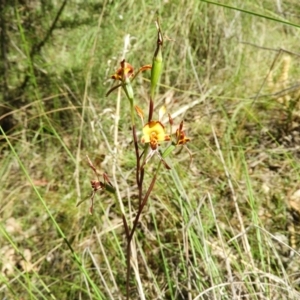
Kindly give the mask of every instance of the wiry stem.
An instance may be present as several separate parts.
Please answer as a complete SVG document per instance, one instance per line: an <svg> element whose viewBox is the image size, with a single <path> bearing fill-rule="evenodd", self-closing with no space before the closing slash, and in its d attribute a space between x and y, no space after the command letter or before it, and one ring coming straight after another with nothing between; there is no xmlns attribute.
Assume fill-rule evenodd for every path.
<svg viewBox="0 0 300 300"><path fill-rule="evenodd" d="M154 105L152 97L150 98L149 107L149 114L148 121L149 123L152 119L154 107Z"/></svg>
<svg viewBox="0 0 300 300"><path fill-rule="evenodd" d="M123 216L123 221L125 228L126 235L127 241L127 260L126 258L127 264L127 270L126 291L126 299L129 299L129 282L131 270L130 262L131 254L131 242L138 224L139 222L140 217L144 207L146 204L157 178L157 172L156 173L153 177L150 185L143 199L143 200L139 206L138 211L134 220L132 230L131 228L130 233L128 229L127 223L124 217ZM160 167L160 163L157 170L158 171Z"/></svg>

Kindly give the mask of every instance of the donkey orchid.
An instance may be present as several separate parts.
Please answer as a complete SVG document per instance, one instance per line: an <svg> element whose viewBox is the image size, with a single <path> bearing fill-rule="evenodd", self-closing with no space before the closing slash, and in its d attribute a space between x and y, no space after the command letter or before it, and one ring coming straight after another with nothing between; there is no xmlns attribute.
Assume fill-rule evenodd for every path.
<svg viewBox="0 0 300 300"><path fill-rule="evenodd" d="M141 141L143 143L149 143L152 150L156 150L158 148L159 142L167 141L171 140L169 135L165 133L165 130L163 124L159 121L149 121L143 128L143 135Z"/></svg>

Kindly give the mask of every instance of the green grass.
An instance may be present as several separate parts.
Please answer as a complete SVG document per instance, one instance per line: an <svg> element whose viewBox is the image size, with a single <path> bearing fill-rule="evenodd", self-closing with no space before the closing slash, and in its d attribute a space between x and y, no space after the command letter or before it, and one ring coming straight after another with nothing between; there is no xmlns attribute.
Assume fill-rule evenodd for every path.
<svg viewBox="0 0 300 300"><path fill-rule="evenodd" d="M121 211L124 206L128 223L132 225L137 205L137 192L135 180L135 158L130 125L130 108L124 94L116 91L105 97L112 84L109 78L119 66L124 46L124 36L129 33L132 41L125 58L136 68L151 63L157 34L154 22L159 12L164 39L164 67L155 106L154 118L158 118L158 110L164 103L177 126L183 118L193 158L191 165L188 151L184 148L166 159L172 170L161 169L152 193L144 210L132 243L132 271L130 281L130 299L299 299L299 241L296 233L296 245L291 244L289 227L294 221L291 211L292 196L299 188L299 89L298 4L296 0L287 3L268 1L210 1L103 1L68 1L51 36L39 52L31 56L31 48L44 38L61 5L55 2L44 8L37 3L29 7L19 4L4 11L9 42L6 59L9 63L1 78L0 119L1 128L0 137L0 298L12 299L126 299L126 241ZM94 215L89 215L90 180L96 179L86 160L88 154L101 174L105 171L120 194L116 199L108 193L96 193ZM144 72L133 83L137 104L146 112L150 89L150 72ZM145 191L160 159L154 157L153 162L145 167ZM286 83L281 83L284 58L287 54L291 59ZM293 103L281 102L283 88ZM6 114L12 118L11 126L5 127L3 121ZM273 86L266 80L269 71L273 71ZM118 98L120 102L119 120L115 118ZM139 140L143 126L137 121ZM76 202L87 199L77 208ZM29 81L22 87L27 75Z"/></svg>

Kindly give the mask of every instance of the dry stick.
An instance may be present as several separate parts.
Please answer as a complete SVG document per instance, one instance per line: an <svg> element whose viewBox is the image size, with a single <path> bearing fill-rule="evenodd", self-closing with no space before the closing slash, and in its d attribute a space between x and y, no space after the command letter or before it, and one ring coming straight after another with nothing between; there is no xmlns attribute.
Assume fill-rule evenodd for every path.
<svg viewBox="0 0 300 300"><path fill-rule="evenodd" d="M137 248L136 241L137 240L133 239L131 245L131 262L133 271L134 271L137 288L137 289L139 293L138 299L141 300L147 300L143 291L143 287L141 277L139 273L139 265L137 259Z"/></svg>
<svg viewBox="0 0 300 300"><path fill-rule="evenodd" d="M129 298L129 282L131 270L130 263L130 257L131 253L130 244L130 233L128 233L127 240L126 258L127 273L126 274L126 299L128 300ZM128 226L127 225L125 226L125 224L126 220L124 216L123 220L124 221L124 226L127 227L127 231L128 230Z"/></svg>
<svg viewBox="0 0 300 300"><path fill-rule="evenodd" d="M121 96L121 89L119 89L118 92L117 96L117 100L116 111L114 121L115 119L114 126L114 146L112 150L113 155L112 172L112 179L113 177L114 186L116 189L117 198L121 209L122 215L125 215L125 209L122 200L121 196L117 179L116 171L118 163L118 128L120 112Z"/></svg>
<svg viewBox="0 0 300 300"><path fill-rule="evenodd" d="M122 92L121 88L118 89L117 100L114 127L114 142L113 155L114 157L112 167L112 178L113 176L114 185L116 189L117 198L121 209L123 221L125 228L125 233L126 231L126 227L128 228L127 222L125 225L124 220L126 223L125 214L125 210L120 193L119 187L117 181L116 170L118 166L118 132L120 115L121 99L121 92ZM131 35L127 34L124 39L124 44L122 56L122 60L125 59L125 55L129 47L130 43L130 36Z"/></svg>

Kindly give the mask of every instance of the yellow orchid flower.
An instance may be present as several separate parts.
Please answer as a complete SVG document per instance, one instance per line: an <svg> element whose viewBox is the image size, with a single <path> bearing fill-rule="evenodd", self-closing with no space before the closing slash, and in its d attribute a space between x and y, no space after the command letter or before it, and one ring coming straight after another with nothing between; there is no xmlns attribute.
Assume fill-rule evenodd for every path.
<svg viewBox="0 0 300 300"><path fill-rule="evenodd" d="M149 143L152 150L156 150L159 144L158 143L160 142L167 141L171 140L169 135L165 133L165 131L164 127L162 123L158 121L149 121L143 128L143 135L141 141L143 143Z"/></svg>

